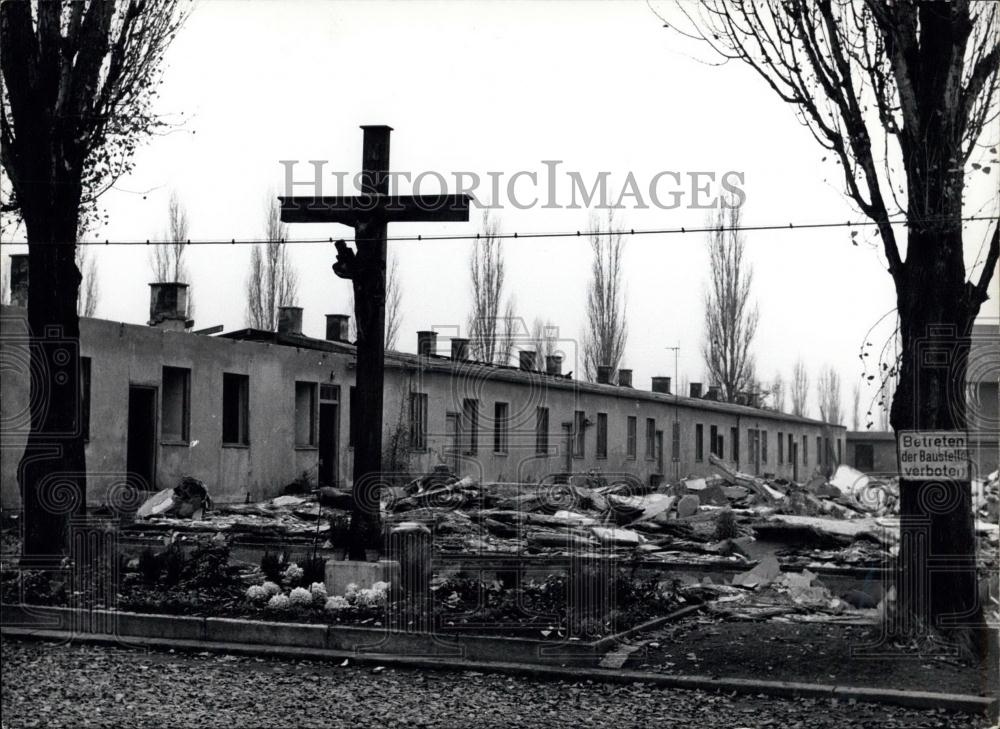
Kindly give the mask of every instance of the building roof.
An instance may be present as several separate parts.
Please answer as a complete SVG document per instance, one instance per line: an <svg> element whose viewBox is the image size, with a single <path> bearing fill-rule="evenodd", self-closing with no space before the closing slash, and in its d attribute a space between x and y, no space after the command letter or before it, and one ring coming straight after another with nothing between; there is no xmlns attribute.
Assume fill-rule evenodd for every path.
<svg viewBox="0 0 1000 729"><path fill-rule="evenodd" d="M849 431L846 432L848 441L895 441L895 433L890 431Z"/></svg>
<svg viewBox="0 0 1000 729"><path fill-rule="evenodd" d="M637 399L676 405L680 407L789 422L840 428L845 426L767 409L737 404L656 392L618 385L592 383L574 379L567 375L554 375L539 371L525 371L516 366L491 364L469 360L458 362L446 356L436 355L423 356L392 350L386 350L386 368L410 369L451 375L461 368L467 375L470 368L489 371L493 379L519 384L537 383L540 377L551 387L625 399ZM353 344L310 337L300 334L289 334L249 328L217 335L220 337L248 341L266 342L281 345L354 355L357 349Z"/></svg>

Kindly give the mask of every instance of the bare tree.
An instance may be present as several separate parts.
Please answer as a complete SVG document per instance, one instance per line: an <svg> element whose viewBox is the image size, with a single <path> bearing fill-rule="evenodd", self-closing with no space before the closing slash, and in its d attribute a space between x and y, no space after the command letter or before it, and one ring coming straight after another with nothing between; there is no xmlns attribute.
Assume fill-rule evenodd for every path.
<svg viewBox="0 0 1000 729"><path fill-rule="evenodd" d="M770 387L770 393L772 397L772 404L775 410L779 412L784 412L786 395L783 378L780 372L776 372Z"/></svg>
<svg viewBox="0 0 1000 729"><path fill-rule="evenodd" d="M860 414L860 382L855 382L852 393L852 430L856 431L860 430L860 425L861 421Z"/></svg>
<svg viewBox="0 0 1000 729"><path fill-rule="evenodd" d="M827 366L821 370L817 383L817 400L819 405L821 420L827 423L838 425L842 423L842 415L840 385L839 375L832 366Z"/></svg>
<svg viewBox="0 0 1000 729"><path fill-rule="evenodd" d="M515 312L513 298L507 297L504 301L505 267L499 236L499 224L485 212L483 217L482 232L475 242L470 261L473 305L468 322L472 352L479 361L496 364L508 364L512 352Z"/></svg>
<svg viewBox="0 0 1000 729"><path fill-rule="evenodd" d="M585 379L596 382L598 366L608 366L614 371L618 369L623 359L628 333L626 318L626 302L623 278L624 239L615 227L613 211L609 211L605 228L594 218L591 222L591 244L593 255L590 280L587 291L587 323L583 339L583 361Z"/></svg>
<svg viewBox="0 0 1000 729"><path fill-rule="evenodd" d="M74 246L80 221L94 210L97 198L133 166L133 152L140 139L163 124L150 112L163 56L186 12L177 0L82 2L24 0L0 3L0 69L3 92L0 99L0 162L8 180L0 211L19 215L25 224L29 252L28 321L31 337L31 369L45 374L31 380L30 407L31 426L18 472L24 518L23 560L53 560L67 551L69 516L83 511L86 503L86 466L82 429L78 428L79 393L74 390L80 365L77 346L53 348L43 340L44 333L57 328L63 341L79 342L79 319L76 308L81 277L75 263ZM58 451L59 459L44 455Z"/></svg>
<svg viewBox="0 0 1000 729"><path fill-rule="evenodd" d="M290 261L287 246L287 226L280 221L280 207L272 194L266 198L264 222L265 242L254 246L251 251L250 267L247 278L246 322L249 327L276 332L278 321L278 307L297 305L297 275Z"/></svg>
<svg viewBox="0 0 1000 729"><path fill-rule="evenodd" d="M539 318L535 318L532 325L531 336L532 345L536 353L536 370L544 372L547 368L546 362L548 357L556 355L559 349L558 340L559 336L558 329L548 318L544 322Z"/></svg>
<svg viewBox="0 0 1000 729"><path fill-rule="evenodd" d="M86 246L77 245L75 255L75 263L82 276L77 303L77 311L79 317L95 317L99 299L99 282L96 261L90 254Z"/></svg>
<svg viewBox="0 0 1000 729"><path fill-rule="evenodd" d="M958 0L948 3L883 2L879 0L772 0L753 2L714 1L679 7L692 23L688 30L724 57L745 61L796 113L822 147L836 157L848 196L876 225L896 295L902 345L900 369L890 415L893 430L961 430L966 427L966 375L969 333L984 301L1000 254L1000 228L995 224L980 273L966 270L963 233L963 206L968 175L991 173L972 157L991 145L978 143L986 124L996 119L1000 71L1000 4ZM961 615L952 625L981 626L982 607L978 597L971 491L968 479L944 483L904 480L900 485L901 538L899 602L908 632L928 626L946 629L942 617ZM930 348L953 353L949 368L922 363L920 353ZM906 259L902 258L891 216L905 213ZM938 563L932 574L918 545L931 543ZM967 632L959 628L982 649L986 634L979 628Z"/></svg>
<svg viewBox="0 0 1000 729"><path fill-rule="evenodd" d="M385 324L385 349L396 349L402 318L402 288L399 276L398 258L390 252L387 256L386 293Z"/></svg>
<svg viewBox="0 0 1000 729"><path fill-rule="evenodd" d="M710 260L710 284L705 296L705 341L703 345L703 356L711 381L721 387L723 398L729 402L734 402L739 394L749 391L754 386L753 357L750 350L758 323L758 308L750 302L752 267L744 261L745 241L740 229L741 207L729 199L719 208L714 218L709 240Z"/></svg>
<svg viewBox="0 0 1000 729"><path fill-rule="evenodd" d="M798 359L793 368L792 379L790 393L792 405L792 414L801 417L807 417L808 411L809 377L808 372L804 363L801 359Z"/></svg>
<svg viewBox="0 0 1000 729"><path fill-rule="evenodd" d="M185 210L176 192L172 192L168 202L167 226L162 237L162 242L154 246L149 256L155 283L190 283L187 266L184 257L189 241L189 221Z"/></svg>

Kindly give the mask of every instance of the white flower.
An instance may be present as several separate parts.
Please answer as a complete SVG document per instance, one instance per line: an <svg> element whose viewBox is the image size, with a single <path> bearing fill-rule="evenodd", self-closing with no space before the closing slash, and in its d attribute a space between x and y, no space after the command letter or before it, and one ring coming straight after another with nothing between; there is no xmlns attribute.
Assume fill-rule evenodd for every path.
<svg viewBox="0 0 1000 729"><path fill-rule="evenodd" d="M373 590L366 588L357 592L356 597L356 603L360 606L371 606L375 604L377 600L376 594Z"/></svg>
<svg viewBox="0 0 1000 729"><path fill-rule="evenodd" d="M320 582L310 584L309 591L316 602L325 602L328 596L328 594L324 583Z"/></svg>
<svg viewBox="0 0 1000 729"><path fill-rule="evenodd" d="M292 605L307 605L311 604L313 598L312 594L307 588L297 587L290 591L289 600Z"/></svg>
<svg viewBox="0 0 1000 729"><path fill-rule="evenodd" d="M357 593L359 590L359 586L355 583L352 582L347 585L345 589L345 596L353 593Z"/></svg>
<svg viewBox="0 0 1000 729"><path fill-rule="evenodd" d="M378 581L373 584L371 589L375 592L380 594L384 596L388 594L390 583L383 581Z"/></svg>
<svg viewBox="0 0 1000 729"><path fill-rule="evenodd" d="M304 573L303 569L299 567L296 563L290 563L283 573L284 581L288 583L294 582L301 579Z"/></svg>
<svg viewBox="0 0 1000 729"><path fill-rule="evenodd" d="M246 598L252 602L263 602L270 596L263 586L257 585L251 585L246 592Z"/></svg>
<svg viewBox="0 0 1000 729"><path fill-rule="evenodd" d="M267 608L275 610L284 610L288 608L290 604L289 597L283 594L276 594L271 597L267 604Z"/></svg>
<svg viewBox="0 0 1000 729"><path fill-rule="evenodd" d="M265 581L261 587L269 596L273 596L278 594L281 592L281 588L276 583L269 581Z"/></svg>
<svg viewBox="0 0 1000 729"><path fill-rule="evenodd" d="M326 601L324 608L328 611L335 612L349 607L350 605L344 597L340 596L331 596Z"/></svg>

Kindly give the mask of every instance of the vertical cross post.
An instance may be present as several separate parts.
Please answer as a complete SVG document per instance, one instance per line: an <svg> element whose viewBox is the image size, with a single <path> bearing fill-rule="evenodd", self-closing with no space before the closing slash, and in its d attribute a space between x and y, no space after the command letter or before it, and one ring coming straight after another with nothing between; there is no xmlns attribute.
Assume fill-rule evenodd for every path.
<svg viewBox="0 0 1000 729"><path fill-rule="evenodd" d="M378 216L364 216L355 223L357 271L353 281L357 335L357 358L355 394L357 398L353 471L354 497L351 527L350 559L363 559L366 542L372 538L372 529L378 524L379 508L379 487L382 469L382 430L384 363L384 331L386 272L387 224L385 218ZM388 179L391 126L363 126L363 163L361 185L363 195L388 195Z"/></svg>

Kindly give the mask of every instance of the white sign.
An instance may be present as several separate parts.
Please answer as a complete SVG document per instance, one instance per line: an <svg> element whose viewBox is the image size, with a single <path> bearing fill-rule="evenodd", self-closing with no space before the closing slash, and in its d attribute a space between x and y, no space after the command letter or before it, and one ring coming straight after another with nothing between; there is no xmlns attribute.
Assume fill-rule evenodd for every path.
<svg viewBox="0 0 1000 729"><path fill-rule="evenodd" d="M969 480L969 453L967 433L958 431L900 431L897 435L898 443L899 470L901 478L912 480Z"/></svg>

